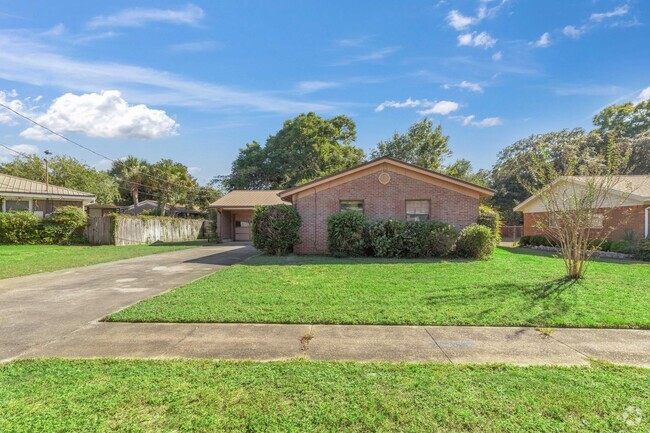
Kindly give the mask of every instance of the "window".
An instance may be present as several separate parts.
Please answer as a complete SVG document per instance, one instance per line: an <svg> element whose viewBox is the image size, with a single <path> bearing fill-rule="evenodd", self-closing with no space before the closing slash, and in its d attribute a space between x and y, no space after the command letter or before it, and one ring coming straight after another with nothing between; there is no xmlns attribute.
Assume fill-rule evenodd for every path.
<svg viewBox="0 0 650 433"><path fill-rule="evenodd" d="M6 212L29 211L29 200L11 200L7 199L6 201L5 199L5 206Z"/></svg>
<svg viewBox="0 0 650 433"><path fill-rule="evenodd" d="M245 228L250 227L250 224L252 224L248 221L236 221L235 224L236 227L241 227Z"/></svg>
<svg viewBox="0 0 650 433"><path fill-rule="evenodd" d="M603 227L604 214L595 214L592 216L591 223L591 228L596 229L602 229Z"/></svg>
<svg viewBox="0 0 650 433"><path fill-rule="evenodd" d="M430 205L429 200L406 200L406 221L424 221L429 219Z"/></svg>
<svg viewBox="0 0 650 433"><path fill-rule="evenodd" d="M362 200L343 200L341 201L340 202L340 211L358 211L363 212L364 208L363 204L364 204Z"/></svg>

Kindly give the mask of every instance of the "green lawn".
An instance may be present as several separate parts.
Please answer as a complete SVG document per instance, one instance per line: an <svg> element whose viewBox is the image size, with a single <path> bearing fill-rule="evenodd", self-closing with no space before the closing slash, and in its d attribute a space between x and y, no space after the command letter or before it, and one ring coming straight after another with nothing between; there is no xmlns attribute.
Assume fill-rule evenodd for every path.
<svg viewBox="0 0 650 433"><path fill-rule="evenodd" d="M68 246L46 245L0 245L0 279L89 265L178 250L190 248L207 244L204 240L148 245L110 246Z"/></svg>
<svg viewBox="0 0 650 433"><path fill-rule="evenodd" d="M210 431L255 432L517 432L647 432L650 427L650 370L600 365L589 367L522 367L289 361L268 363L200 361L39 360L14 362L0 367L0 429L3 433L20 432L206 432Z"/></svg>
<svg viewBox="0 0 650 433"><path fill-rule="evenodd" d="M144 301L109 317L113 321L180 322L223 322L458 325L510 325L590 327L650 328L650 264L637 262L596 261L590 265L586 278L574 283L565 281L562 261L547 254L530 250L501 248L490 261L345 259L294 256L282 257L259 256L170 292Z"/></svg>

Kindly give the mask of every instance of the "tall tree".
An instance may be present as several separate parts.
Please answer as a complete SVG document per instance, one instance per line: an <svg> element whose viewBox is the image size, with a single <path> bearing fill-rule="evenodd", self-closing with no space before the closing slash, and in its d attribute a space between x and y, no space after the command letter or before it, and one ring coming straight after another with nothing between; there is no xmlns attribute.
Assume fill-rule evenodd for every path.
<svg viewBox="0 0 650 433"><path fill-rule="evenodd" d="M448 147L449 136L443 135L441 124L434 128L431 120L427 118L423 119L411 125L405 134L400 134L396 131L392 138L386 141L379 142L376 148L371 154L373 158L388 156L432 170L440 170L443 166L444 159L450 156L451 152Z"/></svg>
<svg viewBox="0 0 650 433"><path fill-rule="evenodd" d="M99 171L71 157L65 156L54 156L49 161L49 182L54 185L65 187L91 193L97 197L97 203L104 204L115 204L119 201L120 195L118 183L110 174L104 171ZM24 158L17 158L0 166L0 172L41 182L45 182L45 169L43 161L35 154Z"/></svg>
<svg viewBox="0 0 650 433"><path fill-rule="evenodd" d="M161 215L165 216L165 208L169 205L172 209L178 205L187 203L192 193L198 186L195 179L190 175L186 166L180 163L164 158L151 166L149 179L152 184L153 189L158 198Z"/></svg>
<svg viewBox="0 0 650 433"><path fill-rule="evenodd" d="M339 116L329 119L325 119L313 113L299 115L293 119L285 121L282 129L268 138L264 146L254 142L242 149L232 166L232 172L223 182L226 189L288 188L322 176L354 166L362 162L364 157L363 151L351 144L356 140L356 127L353 121L345 116Z"/></svg>
<svg viewBox="0 0 650 433"><path fill-rule="evenodd" d="M485 186L489 186L489 171L482 169L474 172L471 162L465 159L459 159L447 166L443 170L445 174L473 183Z"/></svg>
<svg viewBox="0 0 650 433"><path fill-rule="evenodd" d="M608 106L594 117L593 122L596 127L596 131L601 134L613 133L618 137L630 137L650 131L650 99L636 104L629 102L622 104Z"/></svg>
<svg viewBox="0 0 650 433"><path fill-rule="evenodd" d="M130 193L133 204L137 205L139 202L139 192L144 186L144 184L147 180L147 175L150 169L150 165L144 160L130 155L123 160L114 161L110 172Z"/></svg>

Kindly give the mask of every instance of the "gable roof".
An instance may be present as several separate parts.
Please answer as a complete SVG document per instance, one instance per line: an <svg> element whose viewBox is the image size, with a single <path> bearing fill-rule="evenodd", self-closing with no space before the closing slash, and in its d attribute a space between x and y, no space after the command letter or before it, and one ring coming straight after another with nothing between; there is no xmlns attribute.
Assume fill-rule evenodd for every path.
<svg viewBox="0 0 650 433"><path fill-rule="evenodd" d="M209 207L212 208L253 208L257 206L282 204L285 202L278 196L283 190L234 190L212 203Z"/></svg>
<svg viewBox="0 0 650 433"><path fill-rule="evenodd" d="M452 184L458 187L473 191L479 194L480 197L491 197L497 192L489 188L485 187L434 171L390 157L384 156L359 165L315 180L283 191L278 195L283 199L288 199L295 194L308 189L334 181L342 177L354 174L382 164L387 164L430 177L430 178Z"/></svg>
<svg viewBox="0 0 650 433"><path fill-rule="evenodd" d="M93 200L96 198L93 194L50 184L49 187L43 182L36 181L4 174L0 174L0 195L5 194L10 194L14 195L19 194L27 196L32 195L44 195L58 197L86 199L87 200Z"/></svg>
<svg viewBox="0 0 650 433"><path fill-rule="evenodd" d="M650 201L650 175L621 175L612 186L609 192L641 203ZM570 181L578 185L586 185L587 176L567 176L555 180L548 187L552 187L562 181ZM527 207L538 198L539 194L535 194L522 202L513 208L514 211L518 211L525 212ZM603 176L596 176L595 179L603 179Z"/></svg>

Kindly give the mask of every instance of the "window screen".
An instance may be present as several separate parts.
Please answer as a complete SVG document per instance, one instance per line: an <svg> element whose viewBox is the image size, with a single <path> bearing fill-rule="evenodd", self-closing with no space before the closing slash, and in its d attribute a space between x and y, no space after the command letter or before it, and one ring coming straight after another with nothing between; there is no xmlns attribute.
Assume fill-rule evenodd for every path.
<svg viewBox="0 0 650 433"><path fill-rule="evenodd" d="M407 221L423 221L429 219L429 200L406 200L406 217Z"/></svg>
<svg viewBox="0 0 650 433"><path fill-rule="evenodd" d="M604 215L602 214L595 214L592 216L591 223L591 228L599 229L603 228Z"/></svg>
<svg viewBox="0 0 650 433"><path fill-rule="evenodd" d="M8 212L25 211L29 211L29 201L27 200L7 200L5 201L6 207L6 211Z"/></svg>
<svg viewBox="0 0 650 433"><path fill-rule="evenodd" d="M343 200L341 201L340 202L340 211L358 211L363 212L363 201L359 200Z"/></svg>

